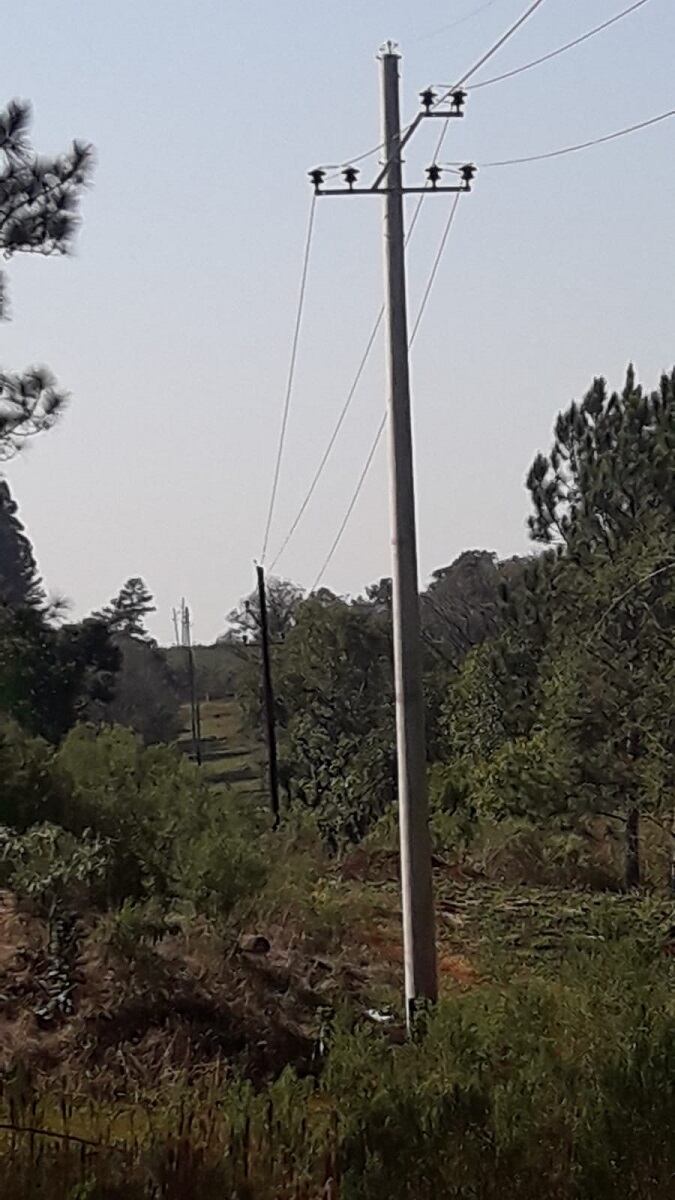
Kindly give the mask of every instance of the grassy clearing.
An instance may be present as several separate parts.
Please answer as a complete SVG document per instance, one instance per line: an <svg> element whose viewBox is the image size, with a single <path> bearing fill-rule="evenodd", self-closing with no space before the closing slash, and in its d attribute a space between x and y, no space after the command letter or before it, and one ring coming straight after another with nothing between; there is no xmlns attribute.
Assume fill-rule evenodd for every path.
<svg viewBox="0 0 675 1200"><path fill-rule="evenodd" d="M203 772L208 782L216 788L232 788L238 793L251 796L261 792L264 786L264 752L262 746L254 741L248 732L243 729L241 713L236 701L227 699L201 703L202 750ZM192 757L192 745L190 729L190 711L188 705L182 708L183 730L179 739L179 744L185 753Z"/></svg>

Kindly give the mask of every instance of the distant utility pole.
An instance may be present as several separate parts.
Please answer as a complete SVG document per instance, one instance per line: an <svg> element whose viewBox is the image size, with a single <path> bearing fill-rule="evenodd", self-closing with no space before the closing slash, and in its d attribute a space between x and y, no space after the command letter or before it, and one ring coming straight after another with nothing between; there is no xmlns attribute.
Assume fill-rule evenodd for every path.
<svg viewBox="0 0 675 1200"><path fill-rule="evenodd" d="M359 171L350 165L341 170L346 187L324 189L325 169L309 172L317 195L384 195L384 243L390 431L390 490L391 504L393 619L401 869L406 1011L409 1027L420 1002L434 1002L437 997L437 973L430 837L428 826L425 720L422 678L414 481L410 403L404 236L403 196L408 193L438 194L469 191L476 167L469 163L460 170L461 184L440 187L441 169L435 161L427 170L427 184L422 187L403 187L401 150L426 117L462 117L466 93L460 89L450 94L451 108L436 103L436 96L430 89L421 94L423 109L405 132L401 134L399 96L399 55L390 41L380 53L381 69L384 165L370 187L355 187Z"/></svg>
<svg viewBox="0 0 675 1200"><path fill-rule="evenodd" d="M264 568L261 564L256 566L259 603L259 615L261 639L263 695L268 755L268 766L271 806L274 830L280 826L280 811L276 733L275 705L272 681L269 631Z"/></svg>
<svg viewBox="0 0 675 1200"><path fill-rule="evenodd" d="M182 598L181 603L181 622L182 644L186 648L191 715L191 730L194 756L198 765L202 765L201 738L201 714L199 700L197 694L194 652L192 644L190 609Z"/></svg>

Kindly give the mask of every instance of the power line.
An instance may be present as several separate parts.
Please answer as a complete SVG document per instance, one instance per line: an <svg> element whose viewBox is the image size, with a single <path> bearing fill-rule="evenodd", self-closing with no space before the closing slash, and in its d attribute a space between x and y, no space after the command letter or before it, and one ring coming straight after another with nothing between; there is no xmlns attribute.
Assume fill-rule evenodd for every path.
<svg viewBox="0 0 675 1200"><path fill-rule="evenodd" d="M486 1L469 12L449 23L439 27L427 33L412 39L413 45L440 35L458 27L479 15L489 8L493 7L497 0L484 0Z"/></svg>
<svg viewBox="0 0 675 1200"><path fill-rule="evenodd" d="M460 198L460 193L458 193L451 207L441 240L423 295L418 312L410 337L409 346L413 345L417 333L432 289L450 231L453 225Z"/></svg>
<svg viewBox="0 0 675 1200"><path fill-rule="evenodd" d="M316 591L331 561L343 535L357 501L376 452L387 421L387 415L386 410L383 415L376 435L365 463L356 487L335 538L323 564L312 586L311 591Z"/></svg>
<svg viewBox="0 0 675 1200"><path fill-rule="evenodd" d="M437 102L437 105L441 104L453 90L463 87L473 75L495 55L498 51L534 13L545 0L534 0L528 8L490 48Z"/></svg>
<svg viewBox="0 0 675 1200"><path fill-rule="evenodd" d="M613 133L584 142L544 153L514 158L506 160L499 160L481 164L481 169L517 165L554 158L576 152L608 142L657 124L675 116L675 108L649 119L622 129ZM455 163L450 165L454 166L459 165Z"/></svg>
<svg viewBox="0 0 675 1200"><path fill-rule="evenodd" d="M373 345L378 328L384 314L382 309L369 338L366 349L328 445L302 504L283 543L274 560L275 565L286 547L305 511L326 465L341 426L351 403ZM490 48L473 67L466 72L456 86L460 87L506 43L544 1L534 0L528 8ZM444 121L432 161L436 162L443 146L450 122L449 118ZM407 240L409 240L420 213L425 196L421 194L415 208ZM333 549L321 573L325 571L351 513L350 509ZM361 160L368 157L382 148L385 143L381 144L360 156ZM451 212L446 238L456 210L456 204ZM357 496L367 473L367 468L357 488ZM378 443L384 424L377 434L376 443ZM339 169L337 163L324 169ZM421 313L417 314L416 329L419 324ZM438 264L434 265L433 275L435 276ZM428 286L428 291L433 283L433 278ZM351 159L352 164L360 159Z"/></svg>
<svg viewBox="0 0 675 1200"><path fill-rule="evenodd" d="M384 316L384 306L382 306L371 331L366 347L359 364L342 409L323 455L300 507L277 553L270 566L270 571L274 570L279 559L285 550L306 510L326 465L358 386Z"/></svg>
<svg viewBox="0 0 675 1200"><path fill-rule="evenodd" d="M560 156L607 142L658 123L675 115L675 108L665 113L612 134L583 143L544 154L483 164L483 168L520 164ZM355 506L386 424L386 412L378 429L372 446L357 485L337 534L312 590L318 586L338 546ZM423 302L417 317L411 338L411 343L419 327L420 320L430 292L453 221L459 198L458 196L452 208L424 295Z"/></svg>
<svg viewBox="0 0 675 1200"><path fill-rule="evenodd" d="M384 142L380 142L369 150L351 158L349 158L340 163L322 164L321 169L339 174L343 168L354 165L367 159L378 153L384 146ZM402 138L408 132L410 125L403 127L401 134ZM330 175L328 179L336 177Z"/></svg>
<svg viewBox="0 0 675 1200"><path fill-rule="evenodd" d="M358 499L387 423L387 411L385 410L355 489L333 542L311 589L315 591L323 578L337 549ZM420 305L409 341L409 348L413 344L428 302L432 288L458 207L460 194L457 194L449 214Z"/></svg>
<svg viewBox="0 0 675 1200"><path fill-rule="evenodd" d="M276 462L261 556L261 563L265 561L278 486L287 425L294 379L300 330L304 306L309 261L315 215L316 195L312 195L305 246L297 310L287 382Z"/></svg>
<svg viewBox="0 0 675 1200"><path fill-rule="evenodd" d="M636 2L604 22L571 41L544 55L507 72L473 84L471 90L476 90L516 76L544 63L585 42L618 22L646 4L649 0L636 0Z"/></svg>
<svg viewBox="0 0 675 1200"><path fill-rule="evenodd" d="M271 565L270 570L274 569L292 537L306 510L327 463L342 425L352 402L375 341L381 323L384 316L384 305L378 314L344 404L321 460L300 507ZM418 220L425 197L422 192L415 206L405 244L408 245ZM433 161L436 161L444 143L450 123L450 118L444 122L435 150ZM427 292L430 291L437 268L437 263L427 287ZM422 313L421 308L416 321L415 333ZM449 225L445 237L449 231Z"/></svg>
<svg viewBox="0 0 675 1200"><path fill-rule="evenodd" d="M325 450L308 490L296 515L270 567L273 570L293 535L306 510L327 463L366 366L385 313L384 305L382 305L377 316L367 342L365 349L350 387L344 404ZM423 193L417 201L406 239L406 247L411 239L421 211L424 195ZM438 143L437 154L441 148L444 137L444 133Z"/></svg>
<svg viewBox="0 0 675 1200"><path fill-rule="evenodd" d="M454 87L462 87L478 69L492 58L542 4L544 0L534 0L525 11L488 50L473 67L464 74ZM315 588L328 567L350 517L378 445L386 423L385 413L358 484L335 540L314 585ZM423 311L429 296L443 251L457 208L458 196L449 216L439 249L415 324L413 335L417 332ZM450 122L449 118L444 122L437 144L433 161L437 161L446 137ZM337 428L310 488L312 494L329 455L337 433ZM409 238L420 212L425 197L422 193L416 206L409 233ZM293 531L306 508L309 501L308 494L294 523ZM352 392L338 422L338 429L353 397ZM383 143L372 151L366 152L361 158L368 157L383 147ZM375 330L369 341L365 358L370 352L375 335ZM285 548L291 535L289 534L284 544Z"/></svg>
<svg viewBox="0 0 675 1200"><path fill-rule="evenodd" d="M521 16L500 38L462 78L437 102L437 106L445 100L452 90L463 86L475 72L488 61L502 47L536 10L545 0L533 0L533 2ZM369 150L339 163L321 164L321 169L338 172L348 166L361 162L377 153L384 147L384 143L380 142ZM458 20L458 24L480 12L480 8ZM401 132L402 138L408 131L411 125L407 125ZM444 28L453 28L452 24ZM482 7L487 8L490 4L486 4ZM490 0L491 5L495 0Z"/></svg>

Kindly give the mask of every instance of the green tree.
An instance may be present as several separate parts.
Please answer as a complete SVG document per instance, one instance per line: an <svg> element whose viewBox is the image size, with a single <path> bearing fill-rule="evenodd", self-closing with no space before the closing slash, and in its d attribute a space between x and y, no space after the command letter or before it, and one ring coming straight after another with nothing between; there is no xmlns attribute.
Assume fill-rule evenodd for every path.
<svg viewBox="0 0 675 1200"><path fill-rule="evenodd" d="M303 595L302 591L288 580L270 577L266 581L266 595L269 635L272 642L282 642L294 626L298 607ZM227 615L228 628L222 640L236 643L257 644L260 640L260 608L258 592L256 589Z"/></svg>
<svg viewBox="0 0 675 1200"><path fill-rule="evenodd" d="M588 810L608 813L623 823L626 833L625 886L636 887L640 881L640 820L643 815L664 823L673 804L675 761L675 528L659 514L643 520L611 557L597 554L592 577L579 569L565 584L563 606L568 620L555 629L544 689L542 716L557 745L566 747L568 785Z"/></svg>
<svg viewBox="0 0 675 1200"><path fill-rule="evenodd" d="M336 599L310 597L297 607L294 626L275 654L275 679L279 722L284 732L282 743L283 766L292 801L314 812L319 830L333 851L346 842L358 842L395 797L394 725L390 627L388 620L360 605Z"/></svg>
<svg viewBox="0 0 675 1200"><path fill-rule="evenodd" d="M26 605L40 605L45 599L31 544L18 517L16 503L11 495L9 487L5 480L0 479L0 603L11 606Z"/></svg>
<svg viewBox="0 0 675 1200"><path fill-rule="evenodd" d="M558 546L561 558L556 578L554 645L561 625L575 640L565 651L567 672L576 664L570 688L577 700L569 710L575 737L586 777L602 771L602 779L586 781L599 792L625 797L626 847L626 882L630 887L640 880L639 825L641 808L647 803L643 768L653 761L647 747L664 752L663 738L653 728L651 707L644 699L672 669L674 619L668 601L667 566L675 560L675 372L662 376L658 390L645 394L630 366L623 391L609 395L604 379L596 379L581 404L574 403L558 417L551 453L537 456L527 479L535 510L529 524L535 541ZM667 730L673 719L673 705L659 706L661 726ZM629 587L624 597L622 583Z"/></svg>
<svg viewBox="0 0 675 1200"><path fill-rule="evenodd" d="M11 101L0 114L0 249L7 260L19 253L64 254L70 250L78 222L79 201L92 173L93 153L92 148L76 141L65 154L50 158L36 155L29 141L30 106L23 102ZM52 426L67 399L44 368L32 368L22 375L0 372L0 459L12 458L27 438ZM7 316L5 279L0 273L0 316Z"/></svg>
<svg viewBox="0 0 675 1200"><path fill-rule="evenodd" d="M94 615L96 619L104 623L112 634L121 635L147 641L152 640L144 624L145 617L156 611L152 595L141 577L131 577L125 583L116 597L112 599L108 605Z"/></svg>
<svg viewBox="0 0 675 1200"><path fill-rule="evenodd" d="M21 833L32 825L57 820L61 810L62 793L53 771L54 748L41 739L29 737L14 721L4 720L0 725L0 778L2 782L0 793L0 825Z"/></svg>
<svg viewBox="0 0 675 1200"><path fill-rule="evenodd" d="M547 545L558 543L576 561L584 565L596 550L611 557L647 513L660 512L671 521L675 510L675 371L662 376L658 390L648 394L636 383L634 369L630 366L623 391L609 395L605 379L597 377L581 404L574 403L557 418L553 445L549 455L538 454L526 480L535 511L528 521L534 541Z"/></svg>
<svg viewBox="0 0 675 1200"><path fill-rule="evenodd" d="M602 812L625 828L625 883L631 887L640 880L640 815L664 822L673 791L674 669L673 565L675 561L675 375L664 376L657 391L644 395L630 368L623 393L610 395L603 380L595 380L587 396L558 417L550 455L537 455L527 479L534 507L529 529L545 551L525 564L505 590L501 631L492 643L472 652L449 691L444 712L447 756L467 766L478 803L493 817L515 812L540 822Z"/></svg>
<svg viewBox="0 0 675 1200"><path fill-rule="evenodd" d="M92 707L111 700L114 675L119 666L119 651L113 644L105 625L91 618L81 623L55 628L41 611L31 608L12 609L0 607L0 713L13 718L29 733L57 743L78 720L86 719Z"/></svg>
<svg viewBox="0 0 675 1200"><path fill-rule="evenodd" d="M121 655L120 669L115 676L113 697L102 709L101 715L106 721L125 726L139 734L146 745L173 741L181 731L180 701L176 684L163 652L155 646L128 634L116 634L113 640Z"/></svg>

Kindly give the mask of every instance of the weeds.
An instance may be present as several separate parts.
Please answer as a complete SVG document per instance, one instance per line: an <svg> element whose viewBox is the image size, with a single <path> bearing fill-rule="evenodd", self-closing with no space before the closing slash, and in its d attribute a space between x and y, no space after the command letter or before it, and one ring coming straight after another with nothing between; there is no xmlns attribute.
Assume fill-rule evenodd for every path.
<svg viewBox="0 0 675 1200"><path fill-rule="evenodd" d="M122 1101L88 1099L84 1083L68 1097L43 1091L40 1103L25 1085L23 1106L6 1083L3 1124L55 1134L2 1131L6 1155L0 1172L3 1200L37 1200L49 1196L182 1200L190 1196L262 1200L329 1195L345 1200L422 1200L519 1197L528 1200L667 1200L675 1167L675 1006L672 999L672 969L639 940L623 937L573 954L555 979L532 975L503 984L487 984L448 998L438 1007L422 1043L394 1047L387 1037L343 1015L335 1021L321 1076L300 1078L290 1069L259 1088L235 1077L219 1062L188 1082L179 1070Z"/></svg>

